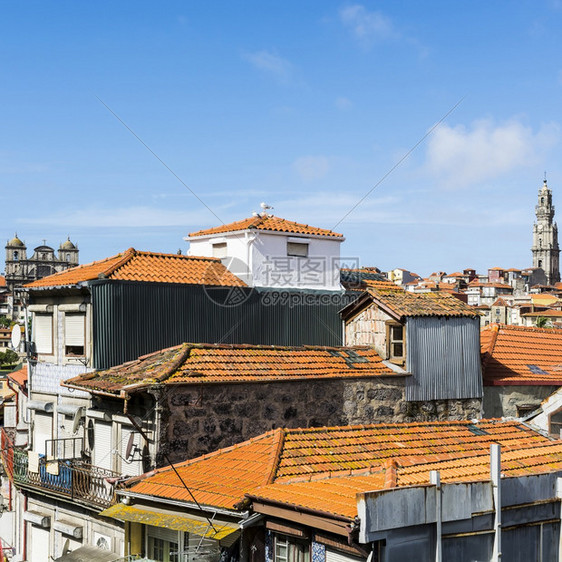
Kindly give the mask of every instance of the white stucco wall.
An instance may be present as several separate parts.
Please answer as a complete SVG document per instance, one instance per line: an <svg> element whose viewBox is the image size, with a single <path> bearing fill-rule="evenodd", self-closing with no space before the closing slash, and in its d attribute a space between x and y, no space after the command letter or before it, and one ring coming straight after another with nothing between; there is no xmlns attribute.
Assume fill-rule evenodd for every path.
<svg viewBox="0 0 562 562"><path fill-rule="evenodd" d="M213 257L213 244L226 242L228 259L222 259L226 267L250 285L258 287L315 289L320 290L340 290L339 274L340 264L340 246L343 238L325 237L263 231L246 231L235 233L226 233L189 239L190 245L188 255ZM287 256L287 242L308 242L308 258Z"/></svg>

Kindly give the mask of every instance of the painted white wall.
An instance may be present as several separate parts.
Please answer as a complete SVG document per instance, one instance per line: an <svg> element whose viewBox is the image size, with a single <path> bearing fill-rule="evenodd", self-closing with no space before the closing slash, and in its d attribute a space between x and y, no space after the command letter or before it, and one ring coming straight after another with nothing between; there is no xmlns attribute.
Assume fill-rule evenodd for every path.
<svg viewBox="0 0 562 562"><path fill-rule="evenodd" d="M244 280L250 286L286 289L293 288L327 290L341 290L339 276L341 238L304 235L266 231L247 231L226 233L185 239L191 244L187 255L213 257L213 245L227 242L227 258L222 260L229 270ZM287 242L308 242L308 258L287 256Z"/></svg>

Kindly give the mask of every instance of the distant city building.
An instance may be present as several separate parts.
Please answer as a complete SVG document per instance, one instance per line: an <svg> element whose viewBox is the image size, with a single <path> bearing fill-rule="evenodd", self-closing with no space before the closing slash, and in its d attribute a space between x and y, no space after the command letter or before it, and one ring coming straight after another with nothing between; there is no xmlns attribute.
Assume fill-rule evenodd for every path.
<svg viewBox="0 0 562 562"><path fill-rule="evenodd" d="M546 275L547 280L547 284L551 285L560 281L558 236L557 225L553 220L555 212L555 208L552 204L552 191L548 188L546 178L542 187L538 193L538 203L535 208L536 212L536 221L533 226L533 244L532 248L533 262L533 267L543 269Z"/></svg>
<svg viewBox="0 0 562 562"><path fill-rule="evenodd" d="M34 248L32 257L28 258L26 245L16 234L5 246L6 255L5 260L5 273L6 285L10 291L24 284L70 268L79 265L79 251L77 246L68 239L60 245L57 257L53 248L44 244Z"/></svg>

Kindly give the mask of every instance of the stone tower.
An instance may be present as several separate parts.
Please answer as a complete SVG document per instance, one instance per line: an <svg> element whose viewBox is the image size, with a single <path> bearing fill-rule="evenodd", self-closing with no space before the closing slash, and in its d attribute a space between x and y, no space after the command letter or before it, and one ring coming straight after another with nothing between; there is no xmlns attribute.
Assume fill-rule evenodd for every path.
<svg viewBox="0 0 562 562"><path fill-rule="evenodd" d="M533 226L533 244L532 248L533 262L533 267L542 268L545 272L548 284L553 284L560 281L559 260L559 252L557 225L553 220L555 212L555 208L552 204L552 191L548 188L546 178L538 193L538 203L535 208L536 212L536 220Z"/></svg>
<svg viewBox="0 0 562 562"><path fill-rule="evenodd" d="M79 265L79 256L78 258L79 251L77 245L73 244L68 236L66 241L61 244L59 250L59 260L62 262L67 262L71 268Z"/></svg>

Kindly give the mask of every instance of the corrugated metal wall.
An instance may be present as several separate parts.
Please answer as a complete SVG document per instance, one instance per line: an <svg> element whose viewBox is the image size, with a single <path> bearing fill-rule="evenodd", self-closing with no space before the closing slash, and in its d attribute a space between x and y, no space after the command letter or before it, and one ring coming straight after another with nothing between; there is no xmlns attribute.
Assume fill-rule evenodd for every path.
<svg viewBox="0 0 562 562"><path fill-rule="evenodd" d="M415 317L406 319L406 336L407 370L414 375L406 380L406 399L410 401L422 401L438 399L482 398L482 382L480 356L480 330L478 318L432 317Z"/></svg>
<svg viewBox="0 0 562 562"><path fill-rule="evenodd" d="M292 291L269 291L253 289L210 289L195 285L156 284L108 281L96 281L91 284L93 308L94 350L94 367L102 370L136 358L144 354L185 342L228 343L241 343L275 345L342 345L342 323L338 311L358 296L339 293Z"/></svg>

